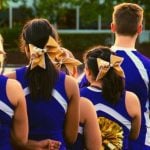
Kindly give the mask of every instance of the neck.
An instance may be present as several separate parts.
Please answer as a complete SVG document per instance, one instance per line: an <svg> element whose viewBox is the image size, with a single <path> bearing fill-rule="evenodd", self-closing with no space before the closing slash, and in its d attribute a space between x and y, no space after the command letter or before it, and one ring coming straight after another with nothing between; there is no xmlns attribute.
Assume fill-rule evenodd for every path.
<svg viewBox="0 0 150 150"><path fill-rule="evenodd" d="M136 38L137 40L137 35L133 36L134 37L128 36L124 36L116 34L115 37L115 41L114 46L119 47L131 48L135 48Z"/></svg>
<svg viewBox="0 0 150 150"><path fill-rule="evenodd" d="M101 83L96 81L92 81L90 85L90 86L94 86L97 87L102 88L102 87Z"/></svg>

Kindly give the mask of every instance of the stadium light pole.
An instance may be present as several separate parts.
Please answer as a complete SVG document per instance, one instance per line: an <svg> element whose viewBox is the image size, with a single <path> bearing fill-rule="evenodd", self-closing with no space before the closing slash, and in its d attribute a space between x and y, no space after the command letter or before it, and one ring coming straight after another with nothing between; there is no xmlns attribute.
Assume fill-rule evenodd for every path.
<svg viewBox="0 0 150 150"><path fill-rule="evenodd" d="M13 17L13 9L11 5L9 3L9 28L12 29L12 25Z"/></svg>
<svg viewBox="0 0 150 150"><path fill-rule="evenodd" d="M79 30L80 26L80 6L76 6L76 30Z"/></svg>

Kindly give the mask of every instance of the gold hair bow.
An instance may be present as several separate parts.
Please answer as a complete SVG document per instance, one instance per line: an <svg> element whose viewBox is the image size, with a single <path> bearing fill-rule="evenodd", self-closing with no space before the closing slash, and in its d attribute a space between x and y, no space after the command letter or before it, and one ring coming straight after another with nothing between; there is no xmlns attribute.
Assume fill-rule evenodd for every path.
<svg viewBox="0 0 150 150"><path fill-rule="evenodd" d="M73 69L74 67L79 65L82 64L80 61L70 56L71 52L70 54L69 51L67 49L63 48L60 48L63 50L62 53L57 54L59 55L56 55L54 62L55 66L60 70L62 65L66 65L65 66L69 72L69 74L71 74L72 76L73 72Z"/></svg>
<svg viewBox="0 0 150 150"><path fill-rule="evenodd" d="M55 39L50 36L49 37L48 41L44 48L46 48L48 51L49 56L48 54L49 57L50 55L50 59L54 60L54 59L57 54L62 52L62 51L59 45L56 41Z"/></svg>
<svg viewBox="0 0 150 150"><path fill-rule="evenodd" d="M124 72L120 66L123 60L123 58L115 55L111 55L110 58L110 64L109 62L104 60L100 58L97 58L97 62L99 70L99 72L97 76L96 81L97 81L103 78L110 68L111 67L113 67L116 73L120 76L124 78L125 77Z"/></svg>
<svg viewBox="0 0 150 150"><path fill-rule="evenodd" d="M39 48L31 44L29 44L30 54L30 58L31 56L30 61L31 69L35 68L36 66L40 66L41 68L46 69L45 61L45 57L44 55L46 52L49 58L50 60L51 58L52 62L55 56L56 55L61 52L61 50L58 43L50 36L47 43L44 48L44 49Z"/></svg>

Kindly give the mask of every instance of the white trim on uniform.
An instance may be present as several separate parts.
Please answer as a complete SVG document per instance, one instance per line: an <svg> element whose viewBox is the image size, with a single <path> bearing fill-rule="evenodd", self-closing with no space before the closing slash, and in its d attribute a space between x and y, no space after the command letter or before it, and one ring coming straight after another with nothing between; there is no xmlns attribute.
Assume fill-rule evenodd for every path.
<svg viewBox="0 0 150 150"><path fill-rule="evenodd" d="M135 53L125 51L126 53L130 58L135 65L139 72L147 88L147 91L149 91L149 84L148 86L149 82L149 78L146 70L143 64L140 60L136 55L133 54ZM145 112L144 114L147 127L147 131L145 137L146 135L145 140L145 144L149 146L150 146L150 128L149 123L150 125L149 113Z"/></svg>
<svg viewBox="0 0 150 150"><path fill-rule="evenodd" d="M79 75L78 79L77 77L77 82L80 83L85 75L84 71L81 75Z"/></svg>
<svg viewBox="0 0 150 150"><path fill-rule="evenodd" d="M53 89L52 95L59 103L63 108L65 111L66 112L67 111L67 107L68 105L66 101L59 92L55 89Z"/></svg>
<svg viewBox="0 0 150 150"><path fill-rule="evenodd" d="M92 87L88 86L87 88L92 91L97 92L102 92L102 90Z"/></svg>
<svg viewBox="0 0 150 150"><path fill-rule="evenodd" d="M25 87L27 88L24 88L24 93L26 97L29 93L30 95L30 92L29 87Z"/></svg>
<svg viewBox="0 0 150 150"><path fill-rule="evenodd" d="M149 101L147 101L146 105L147 103L147 111L145 112L144 113L146 123L147 133L146 131L145 141L145 145L150 146L150 124L149 111L148 107Z"/></svg>
<svg viewBox="0 0 150 150"><path fill-rule="evenodd" d="M149 79L147 72L143 64L139 58L131 51L125 51L126 53L135 65L139 72L141 76L144 81L147 88L147 92L148 91L148 87Z"/></svg>
<svg viewBox="0 0 150 150"><path fill-rule="evenodd" d="M52 94L52 95L58 102L63 108L66 114L68 104L67 103L66 101L59 92L55 89L53 89ZM28 87L24 88L25 97L26 96L29 94L30 94L29 87Z"/></svg>
<svg viewBox="0 0 150 150"><path fill-rule="evenodd" d="M129 120L128 120L123 116L108 106L107 106L103 104L99 104L101 103L95 105L96 112L97 111L102 111L110 115L114 118L120 122L122 122L122 124L124 124L130 131L131 127L131 124Z"/></svg>
<svg viewBox="0 0 150 150"><path fill-rule="evenodd" d="M146 70L142 62L132 51L134 51L136 50L131 48L129 49L116 47L114 46L111 47L112 51L116 52L118 50L124 51L132 61L138 70L141 76L144 81L145 84L147 88L147 91L149 91L149 78ZM146 105L147 110L144 114L147 128L147 131L145 137L146 135L145 140L145 145L146 145L150 146L150 126L149 111L149 100L147 100Z"/></svg>
<svg viewBox="0 0 150 150"><path fill-rule="evenodd" d="M83 127L79 126L78 129L78 133L83 134Z"/></svg>
<svg viewBox="0 0 150 150"><path fill-rule="evenodd" d="M137 51L134 47L132 48L119 47L115 46L111 46L111 50L114 52L121 50L122 51Z"/></svg>
<svg viewBox="0 0 150 150"><path fill-rule="evenodd" d="M7 114L10 118L12 118L14 114L14 110L11 108L6 104L2 101L0 99L0 110L1 110Z"/></svg>

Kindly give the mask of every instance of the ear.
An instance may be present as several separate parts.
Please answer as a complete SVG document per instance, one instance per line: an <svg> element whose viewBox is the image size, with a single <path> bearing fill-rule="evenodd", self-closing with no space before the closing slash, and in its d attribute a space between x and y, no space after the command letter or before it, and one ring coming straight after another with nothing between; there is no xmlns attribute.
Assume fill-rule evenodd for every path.
<svg viewBox="0 0 150 150"><path fill-rule="evenodd" d="M137 33L140 34L141 34L143 29L143 25L141 24L139 25L138 25L137 29Z"/></svg>
<svg viewBox="0 0 150 150"><path fill-rule="evenodd" d="M111 30L114 34L116 31L116 26L112 21L111 26Z"/></svg>

